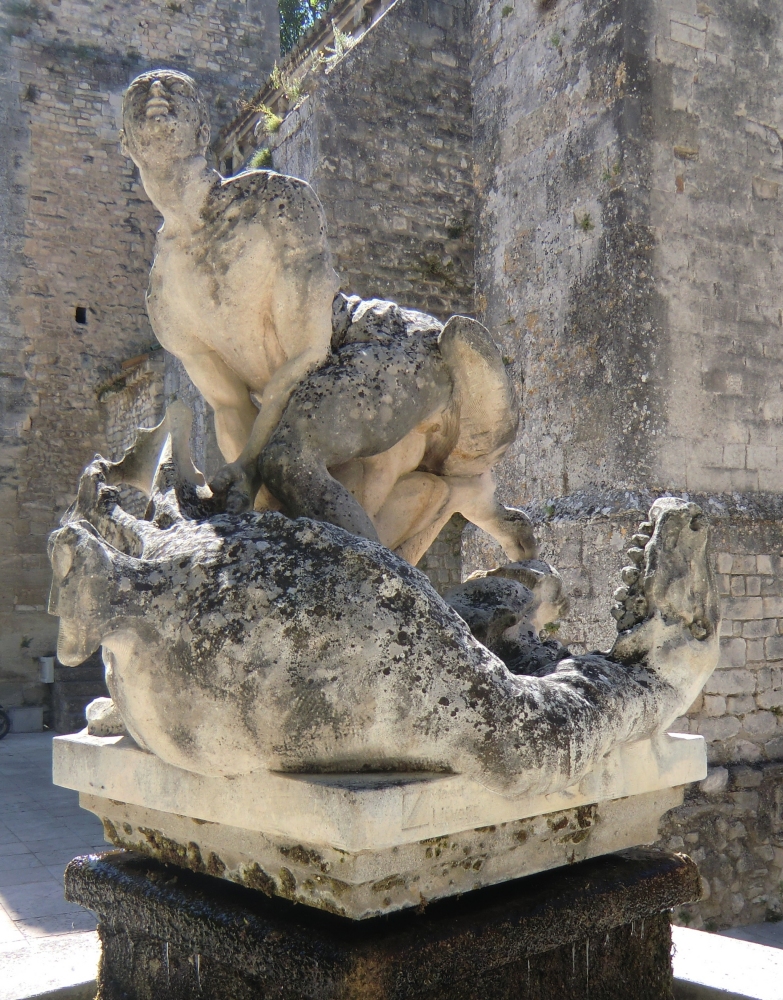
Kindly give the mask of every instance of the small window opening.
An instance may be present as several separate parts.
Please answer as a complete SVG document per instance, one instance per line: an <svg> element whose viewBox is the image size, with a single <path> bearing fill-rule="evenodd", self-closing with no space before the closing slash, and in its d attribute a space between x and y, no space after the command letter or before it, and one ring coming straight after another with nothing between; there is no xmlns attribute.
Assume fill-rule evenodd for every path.
<svg viewBox="0 0 783 1000"><path fill-rule="evenodd" d="M86 325L87 323L87 308L82 306L77 306L75 309L75 321L77 324Z"/></svg>
<svg viewBox="0 0 783 1000"><path fill-rule="evenodd" d="M233 156L230 156L225 158L224 176L231 176L233 172Z"/></svg>

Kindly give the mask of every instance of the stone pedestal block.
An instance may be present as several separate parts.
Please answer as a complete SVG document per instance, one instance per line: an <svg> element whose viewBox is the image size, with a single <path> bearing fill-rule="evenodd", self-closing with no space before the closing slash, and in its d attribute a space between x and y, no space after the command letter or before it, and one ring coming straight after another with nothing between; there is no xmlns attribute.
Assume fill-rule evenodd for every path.
<svg viewBox="0 0 783 1000"><path fill-rule="evenodd" d="M615 748L577 784L561 792L535 796L503 796L459 774L285 774L260 771L227 779L185 772L140 749L129 737L95 737L84 733L54 739L53 771L55 783L79 790L81 805L101 818L107 840L120 847L354 919L369 918L438 899L655 841L661 816L682 802L683 786L706 775L703 741L698 737L666 735Z"/></svg>
<svg viewBox="0 0 783 1000"><path fill-rule="evenodd" d="M695 864L685 857L655 850L632 849L435 903L426 908L358 922L295 904L127 851L74 859L66 871L66 896L98 913L103 953L99 974L100 1000L245 1000L274 997L283 1000L441 1000L527 1000L575 1000L632 997L636 1000L670 1000L672 994L670 908L699 897L699 877Z"/></svg>

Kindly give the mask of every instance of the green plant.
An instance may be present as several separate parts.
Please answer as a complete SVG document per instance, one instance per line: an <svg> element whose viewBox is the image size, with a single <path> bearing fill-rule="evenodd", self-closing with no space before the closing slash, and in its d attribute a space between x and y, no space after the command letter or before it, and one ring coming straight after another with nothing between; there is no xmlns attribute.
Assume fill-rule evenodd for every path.
<svg viewBox="0 0 783 1000"><path fill-rule="evenodd" d="M270 135L278 131L284 120L267 106L262 103L253 107L253 110L257 111L261 116L259 123L261 127L260 130L263 134Z"/></svg>
<svg viewBox="0 0 783 1000"><path fill-rule="evenodd" d="M285 98L295 106L299 103L303 96L303 90L301 80L293 78L282 72L275 62L274 67L270 76L270 81L275 89L282 90Z"/></svg>
<svg viewBox="0 0 783 1000"><path fill-rule="evenodd" d="M504 18L510 15L514 10L514 6L507 5L502 8L501 17Z"/></svg>
<svg viewBox="0 0 783 1000"><path fill-rule="evenodd" d="M171 1L167 4L167 8L174 13L182 13L183 9L183 4Z"/></svg>
<svg viewBox="0 0 783 1000"><path fill-rule="evenodd" d="M714 933L718 930L718 925L716 921L712 919L708 919L705 923L705 929L707 932Z"/></svg>
<svg viewBox="0 0 783 1000"><path fill-rule="evenodd" d="M461 237L470 233L472 227L469 215L465 213L462 218L453 218L448 221L446 225L446 235L451 239L456 239Z"/></svg>
<svg viewBox="0 0 783 1000"><path fill-rule="evenodd" d="M592 220L590 213L585 213L581 218L578 223L579 228L583 231L586 232L593 230L595 227L594 223Z"/></svg>
<svg viewBox="0 0 783 1000"><path fill-rule="evenodd" d="M22 101L33 103L36 102L38 95L37 87L32 83L28 83L22 93L21 97Z"/></svg>
<svg viewBox="0 0 783 1000"><path fill-rule="evenodd" d="M544 624L542 631L546 632L549 635L554 635L558 633L561 626L559 622L549 622Z"/></svg>
<svg viewBox="0 0 783 1000"><path fill-rule="evenodd" d="M18 2L7 3L4 7L5 12L12 17L33 21L46 20L52 20L52 12L47 8L36 2Z"/></svg>
<svg viewBox="0 0 783 1000"><path fill-rule="evenodd" d="M35 2L12 2L5 5L4 10L11 20L7 27L3 28L3 34L9 39L14 37L23 38L29 34L35 21L51 20L53 15L48 9Z"/></svg>
<svg viewBox="0 0 783 1000"><path fill-rule="evenodd" d="M32 637L24 636L20 643L20 648L26 649L31 646L33 641Z"/></svg>
<svg viewBox="0 0 783 1000"><path fill-rule="evenodd" d="M554 48L559 49L562 41L561 36L558 32L555 32L550 36L549 41Z"/></svg>
<svg viewBox="0 0 783 1000"><path fill-rule="evenodd" d="M341 31L332 20L333 39L334 45L325 49L330 54L324 58L327 68L331 68L352 48L356 41L353 37Z"/></svg>
<svg viewBox="0 0 783 1000"><path fill-rule="evenodd" d="M272 167L272 155L271 151L268 147L264 147L257 150L250 159L249 166L252 169L266 169Z"/></svg>
<svg viewBox="0 0 783 1000"><path fill-rule="evenodd" d="M556 509L554 505L550 503L544 504L544 511L547 517L551 519L554 516Z"/></svg>
<svg viewBox="0 0 783 1000"><path fill-rule="evenodd" d="M620 175L622 171L622 164L619 159L610 167L606 167L602 174L603 181L608 182Z"/></svg>
<svg viewBox="0 0 783 1000"><path fill-rule="evenodd" d="M687 910L681 908L677 915L679 920L684 926L688 927L693 921L693 915Z"/></svg>
<svg viewBox="0 0 783 1000"><path fill-rule="evenodd" d="M438 279L448 285L454 285L454 263L451 257L441 258L440 254L434 253L424 254L422 270L426 277Z"/></svg>

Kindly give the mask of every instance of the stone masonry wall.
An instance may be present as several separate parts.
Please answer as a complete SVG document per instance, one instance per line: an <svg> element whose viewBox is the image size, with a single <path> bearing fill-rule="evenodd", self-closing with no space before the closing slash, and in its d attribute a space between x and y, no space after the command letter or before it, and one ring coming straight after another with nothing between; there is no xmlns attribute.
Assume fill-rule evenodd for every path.
<svg viewBox="0 0 783 1000"><path fill-rule="evenodd" d="M701 3L692 0L591 0L538 4L481 0L475 19L474 88L477 182L477 300L480 314L504 339L504 351L522 364L525 425L516 451L505 464L502 479L521 499L538 500L600 483L711 492L783 489L783 453L777 451L783 417L781 327L783 313L778 264L783 248L780 184L783 173L783 71L776 53L783 39L783 11L774 0Z"/></svg>
<svg viewBox="0 0 783 1000"><path fill-rule="evenodd" d="M685 805L664 816L660 830L662 846L688 852L700 866L704 895L702 902L678 911L679 922L712 929L782 917L783 841L783 516L783 502L778 496L759 496L754 504L728 496L693 496L711 518L713 563L721 595L722 631L720 664L687 714L673 724L672 731L703 735L706 741L709 766L708 779L687 791ZM577 652L610 648L617 631L609 612L631 537L655 496L651 491L595 491L531 506L542 556L559 569L572 606L556 637ZM488 538L469 526L463 537L463 573L502 561L502 555Z"/></svg>
<svg viewBox="0 0 783 1000"><path fill-rule="evenodd" d="M473 312L473 210L469 8L465 0L398 0L327 74L300 107L291 114L271 140L274 169L308 179L324 204L337 269L345 289L366 297L390 298L445 318L454 312Z"/></svg>
<svg viewBox="0 0 783 1000"><path fill-rule="evenodd" d="M6 569L0 589L0 702L11 705L43 700L45 689L37 683L36 656L53 653L57 622L45 613L49 583L46 538L73 495L81 467L97 452L108 448L106 410L97 396L125 362L155 346L143 301L158 218L140 187L135 169L119 150L118 117L122 92L136 73L160 63L193 71L206 91L218 127L232 111L235 96L255 89L260 75L269 72L278 49L277 6L270 0L183 0L166 4L56 0L38 4L4 3L0 11L0 89L4 101L0 171L13 197L1 196L3 239L3 284L0 299L0 397L3 415L0 430L0 532Z"/></svg>
<svg viewBox="0 0 783 1000"><path fill-rule="evenodd" d="M699 497L715 523L715 558L723 595L724 630L719 668L678 728L706 736L711 775L663 825L666 844L690 851L701 864L707 899L682 914L700 927L752 922L780 912L781 821L776 789L783 757L780 677L781 476L783 294L780 282L783 107L779 50L783 37L783 9L773 0L698 3L694 0L571 0L541 4L479 0L474 20L473 97L475 119L477 307L519 372L524 428L498 474L505 502L532 505L540 522L543 554L562 570L575 607L561 637L579 649L608 645L614 630L608 611L628 535L651 499L667 491ZM499 555L479 532L467 530L463 546L467 569Z"/></svg>

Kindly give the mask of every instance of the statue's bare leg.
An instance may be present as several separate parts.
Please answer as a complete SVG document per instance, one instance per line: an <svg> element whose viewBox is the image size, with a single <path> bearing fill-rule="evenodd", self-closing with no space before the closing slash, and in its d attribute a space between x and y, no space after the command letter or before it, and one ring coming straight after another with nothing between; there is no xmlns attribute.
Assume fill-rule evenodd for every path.
<svg viewBox="0 0 783 1000"><path fill-rule="evenodd" d="M469 521L486 531L499 542L508 558L513 562L537 557L537 548L531 522L523 511L503 506L496 498L494 479L490 470L482 475L466 477L437 477L422 473L414 473L401 479L390 494L376 519L381 537L393 535L394 541L385 542L415 566L453 514L460 513ZM435 484L440 484L440 502L434 500ZM424 521L420 512L423 508L428 516Z"/></svg>
<svg viewBox="0 0 783 1000"><path fill-rule="evenodd" d="M378 541L377 531L369 515L349 491L327 471L336 468L356 458L376 456L392 448L415 429L425 418L448 404L452 390L451 378L440 358L423 344L412 342L406 346L358 343L341 351L339 362L316 371L293 393L280 422L259 459L260 476L272 494L282 502L288 514L327 521L359 535Z"/></svg>

